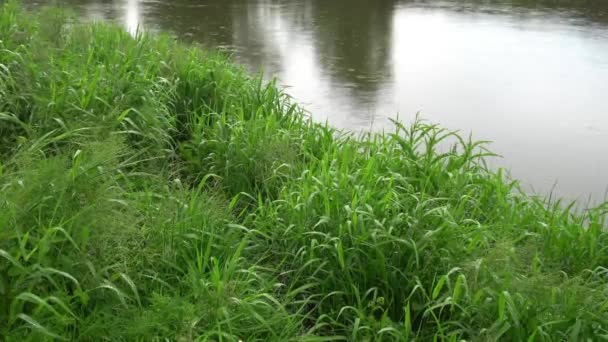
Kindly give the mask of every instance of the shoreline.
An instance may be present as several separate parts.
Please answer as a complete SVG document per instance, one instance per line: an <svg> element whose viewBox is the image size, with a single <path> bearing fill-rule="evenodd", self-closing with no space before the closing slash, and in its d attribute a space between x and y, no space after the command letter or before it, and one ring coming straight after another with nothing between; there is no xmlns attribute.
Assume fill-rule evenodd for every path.
<svg viewBox="0 0 608 342"><path fill-rule="evenodd" d="M608 262L607 203L583 212L525 194L500 171L489 170L483 161L492 154L482 144L418 119L408 126L396 121L394 133L349 136L307 118L294 101L273 83L251 76L223 55L182 44L167 36L144 33L135 38L114 24L79 24L58 8L27 13L13 1L0 6L0 311L0 338L9 341L60 340L123 340L144 339L249 341L410 340L562 340L608 336L606 266ZM457 140L459 148L443 153L435 147L446 138Z"/></svg>

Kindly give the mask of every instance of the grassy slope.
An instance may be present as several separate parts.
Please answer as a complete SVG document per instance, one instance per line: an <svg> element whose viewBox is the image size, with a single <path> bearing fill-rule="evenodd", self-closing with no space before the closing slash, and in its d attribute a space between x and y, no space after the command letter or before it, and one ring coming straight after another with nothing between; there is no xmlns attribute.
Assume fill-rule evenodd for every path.
<svg viewBox="0 0 608 342"><path fill-rule="evenodd" d="M225 58L180 45L169 38L143 35L136 39L114 26L69 24L58 10L44 10L33 17L11 2L0 9L0 339L10 341L38 341L43 339L98 340L201 340L220 341L351 340L496 340L578 340L608 336L606 270L608 238L602 207L578 215L559 205L521 195L516 184L485 168L480 146L434 126L418 122L408 128L397 123L395 133L357 137L338 135L333 129L307 121L298 107L274 85L249 76ZM447 136L460 142L453 151L441 154L435 145Z"/></svg>

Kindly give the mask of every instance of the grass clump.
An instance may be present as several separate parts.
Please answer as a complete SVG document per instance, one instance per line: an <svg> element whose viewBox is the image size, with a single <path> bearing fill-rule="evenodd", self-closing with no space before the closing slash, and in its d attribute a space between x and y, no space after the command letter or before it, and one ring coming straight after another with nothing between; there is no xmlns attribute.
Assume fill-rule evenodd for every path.
<svg viewBox="0 0 608 342"><path fill-rule="evenodd" d="M0 9L0 339L8 341L72 340L328 341L333 340L511 340L546 341L608 338L608 322L606 205L580 213L568 206L526 195L500 171L490 171L483 161L490 155L481 144L417 119L410 127L396 121L394 132L352 136L312 122L274 83L251 77L225 57L183 45L166 36L140 34L134 37L112 25L78 23L56 8L28 14L12 1ZM446 153L437 146L446 140L457 142Z"/></svg>

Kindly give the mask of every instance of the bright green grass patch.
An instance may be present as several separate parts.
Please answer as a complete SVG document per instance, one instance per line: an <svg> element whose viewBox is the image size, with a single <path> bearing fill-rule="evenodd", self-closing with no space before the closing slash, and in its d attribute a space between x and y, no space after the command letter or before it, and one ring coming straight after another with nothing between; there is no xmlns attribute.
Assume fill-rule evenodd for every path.
<svg viewBox="0 0 608 342"><path fill-rule="evenodd" d="M417 120L409 127L397 122L393 133L352 136L312 122L274 83L251 77L225 57L185 46L168 37L142 34L134 38L120 28L103 24L78 24L56 8L31 14L10 1L0 9L0 339L8 341L73 340L327 341L332 340L481 340L542 341L608 338L608 314L606 205L580 213L565 205L524 195L514 181L486 168L484 145ZM446 141L455 142L453 149L443 150Z"/></svg>

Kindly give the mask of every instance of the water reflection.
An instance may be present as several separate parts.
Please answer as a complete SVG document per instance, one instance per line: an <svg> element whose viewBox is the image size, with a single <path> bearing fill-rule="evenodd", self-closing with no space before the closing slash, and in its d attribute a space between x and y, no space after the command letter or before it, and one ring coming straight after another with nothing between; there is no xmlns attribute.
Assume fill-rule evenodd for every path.
<svg viewBox="0 0 608 342"><path fill-rule="evenodd" d="M394 5L394 1L375 1L371 6L360 5L367 0L351 0L347 1L330 1L323 5L313 6L313 20L309 20L309 28L312 32L322 67L329 68L326 72L336 79L336 84L350 84L357 89L367 92L375 92L383 81L391 75L389 62L392 46L392 25Z"/></svg>
<svg viewBox="0 0 608 342"><path fill-rule="evenodd" d="M608 155L603 151L608 145L608 102L604 98L608 91L608 2L601 0L314 0L144 0L60 0L89 18L121 21L132 34L140 26L171 31L182 39L233 53L237 60L255 72L263 68L267 75L275 75L317 120L326 120L334 126L351 130L384 129L390 127L389 119L397 114L407 120L420 110L423 117L448 127L474 133L475 137L496 141L492 148L505 157L500 163L513 170L514 175L545 194L558 179L557 193L571 198L593 194L598 201L608 183Z"/></svg>
<svg viewBox="0 0 608 342"><path fill-rule="evenodd" d="M139 0L126 0L125 17L125 26L128 32L132 34L132 35L136 35L139 27L139 18L140 14L139 7Z"/></svg>
<svg viewBox="0 0 608 342"><path fill-rule="evenodd" d="M410 112L420 109L427 118L446 126L474 132L476 137L495 141L492 148L506 157L500 163L507 164L515 176L542 193L548 193L557 179L556 193L573 197L593 193L598 201L608 184L608 178L604 170L608 169L608 156L603 152L608 144L608 102L600 100L601 94L608 94L608 36L605 31L574 29L558 20L523 20L519 17L505 16L498 21L495 16L439 11L426 8L400 7L395 14L395 70L394 75L395 107ZM412 46L416 46L416 54L409 53ZM590 132L588 126L596 127L597 132ZM404 100L402 94L409 94Z"/></svg>

